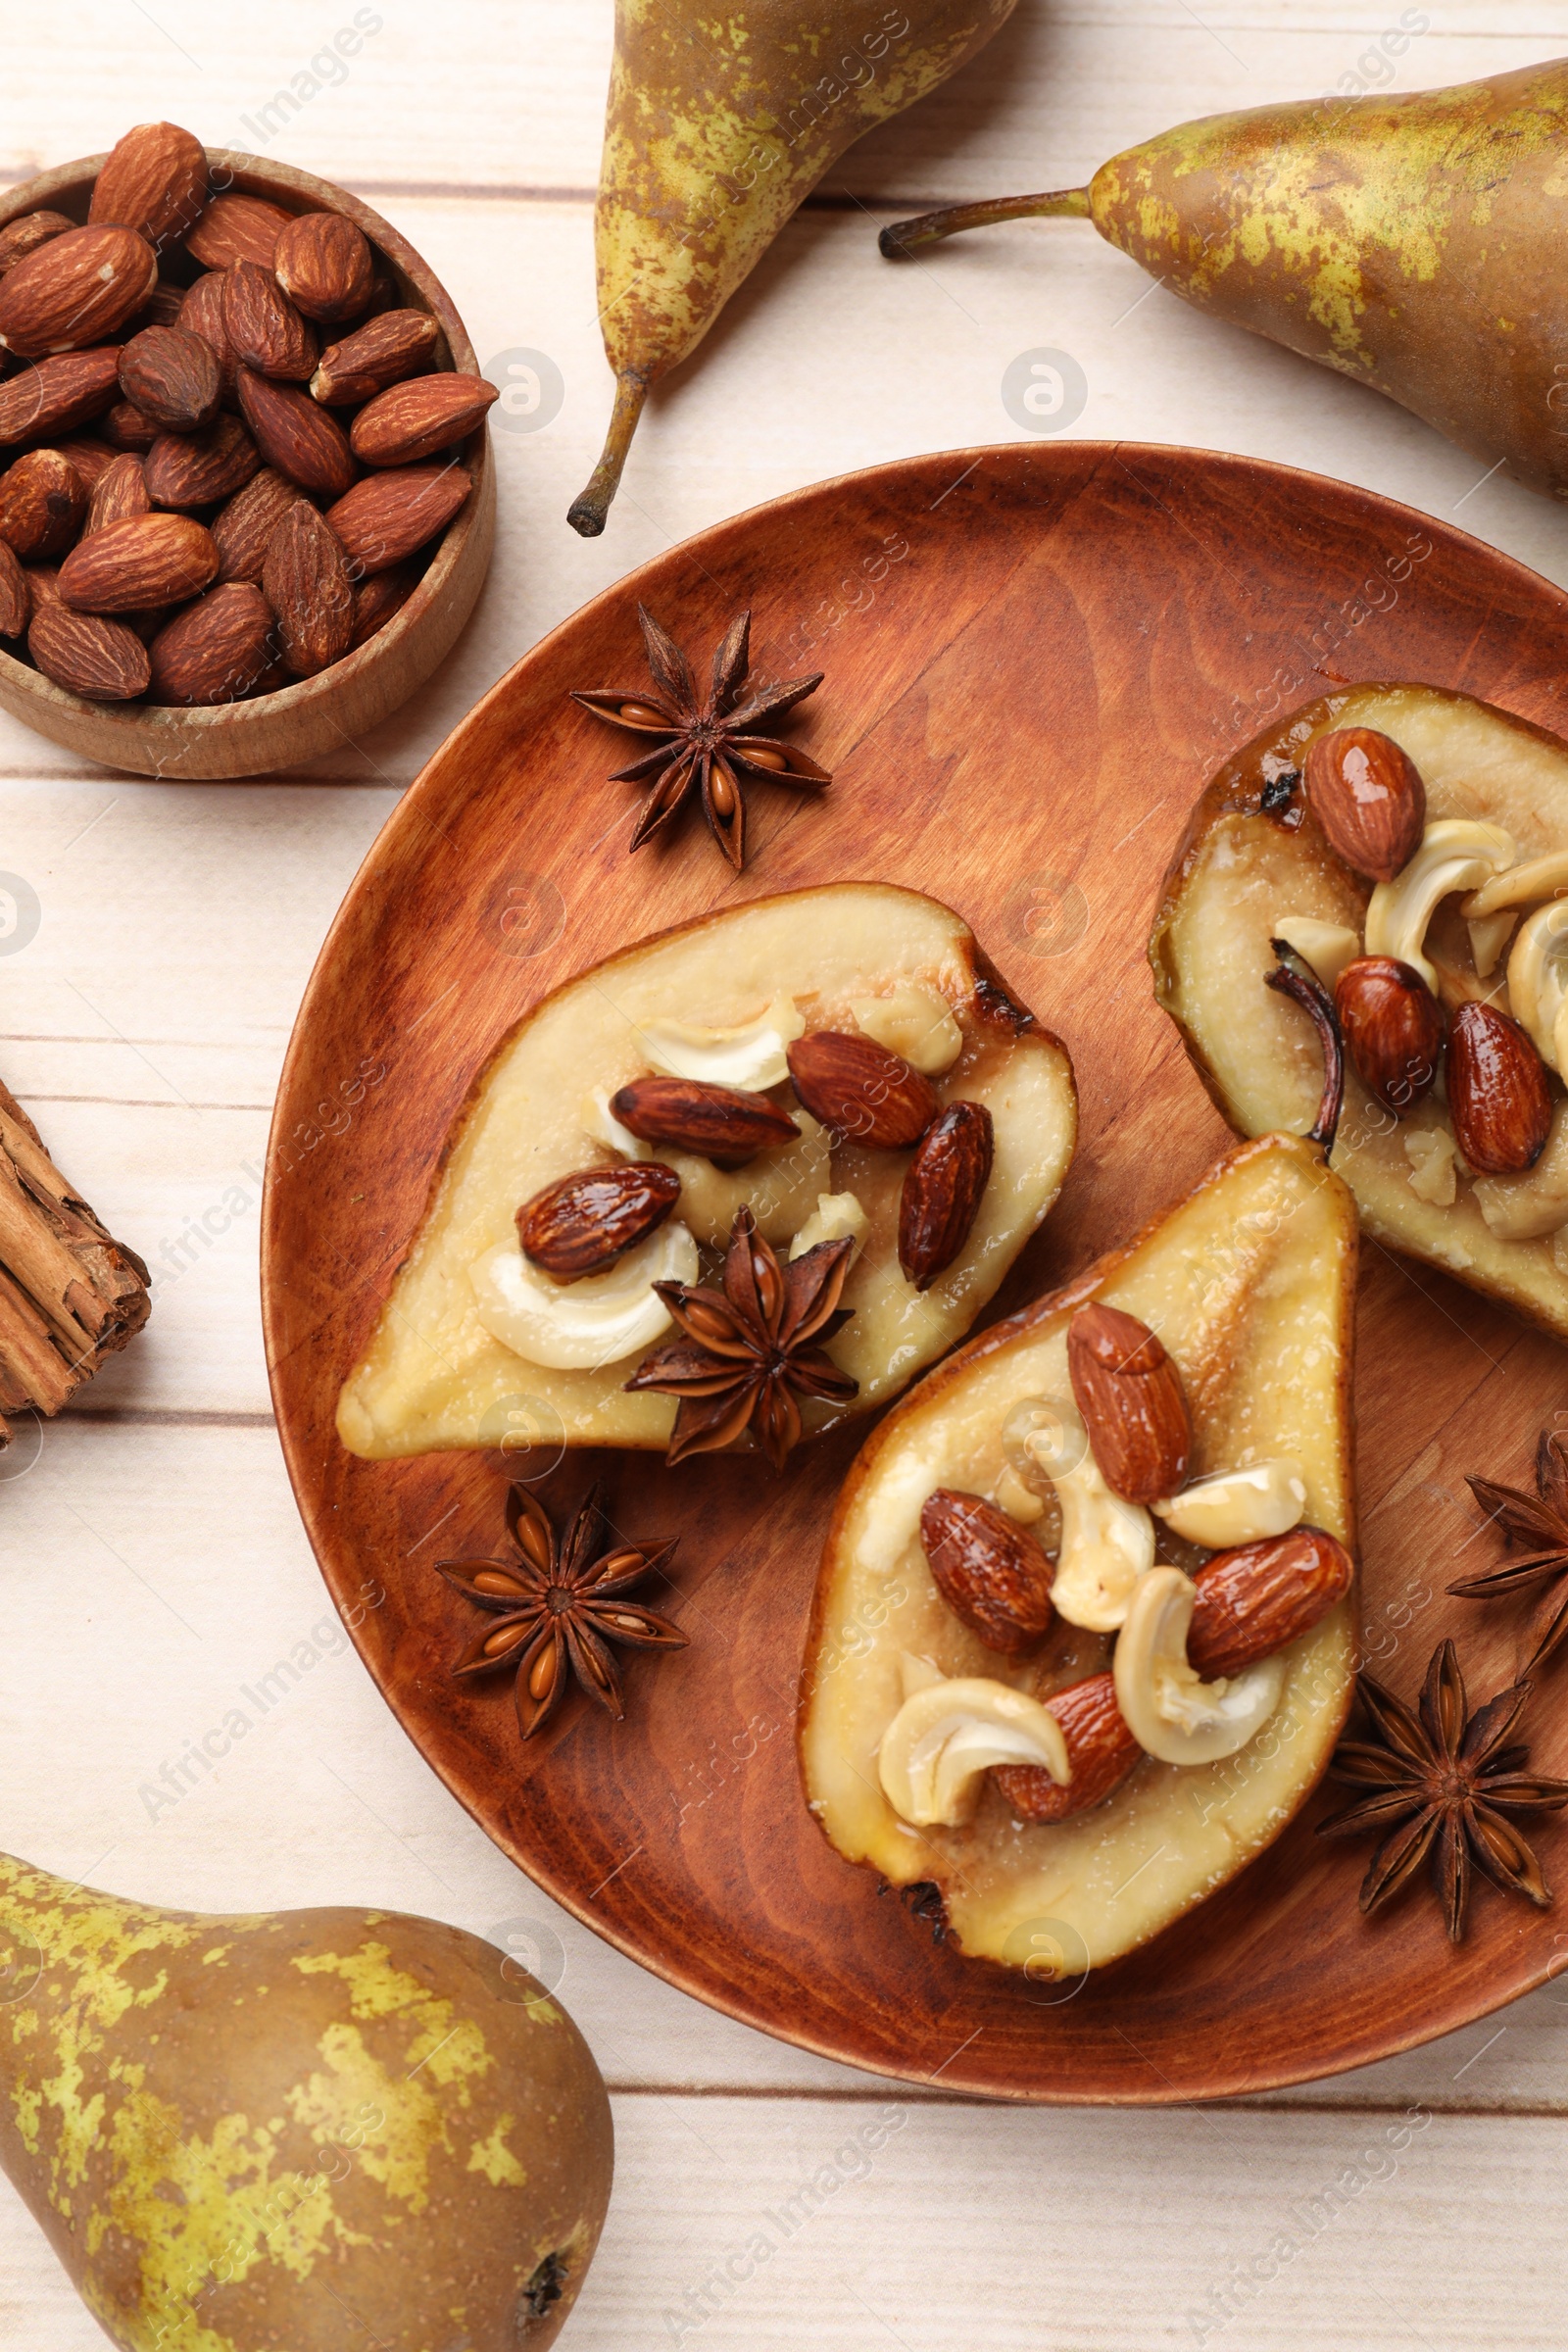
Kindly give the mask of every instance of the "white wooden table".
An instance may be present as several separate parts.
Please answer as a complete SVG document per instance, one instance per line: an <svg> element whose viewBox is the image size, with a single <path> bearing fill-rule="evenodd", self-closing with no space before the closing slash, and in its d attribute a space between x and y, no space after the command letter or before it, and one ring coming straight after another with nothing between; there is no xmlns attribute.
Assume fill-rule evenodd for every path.
<svg viewBox="0 0 1568 2352"><path fill-rule="evenodd" d="M1568 1993L1547 1993L1413 2057L1253 2106L1156 2114L1009 2112L909 2092L801 2055L706 2012L601 1945L519 1878L445 1792L386 1711L338 1628L295 1515L270 1412L257 1307L257 1216L270 1099L295 1007L328 918L398 793L464 711L544 631L631 565L714 520L800 483L913 451L1021 437L999 397L1006 363L1033 346L1070 351L1089 386L1074 431L1250 451L1355 480L1448 517L1568 583L1568 515L1499 481L1377 397L1187 312L1079 225L1020 225L894 271L874 254L880 220L946 200L1078 182L1111 151L1184 117L1383 77L1408 89L1527 65L1568 47L1566 0L1021 0L1015 22L959 81L853 150L750 281L698 358L652 402L606 537L582 543L563 519L596 454L610 398L593 311L591 209L610 47L611 0L376 0L376 27L340 81L311 71L352 0L61 0L6 12L0 176L102 149L131 122L162 115L343 181L384 211L445 277L485 364L541 351L560 368L564 403L542 430L497 429L502 526L488 593L445 673L378 735L286 782L161 787L87 766L0 720L0 866L37 891L37 936L0 962L0 1068L101 1214L158 1269L152 1327L65 1420L0 1461L2 1842L63 1873L164 1903L217 1910L361 1900L434 1913L540 1949L613 2087L620 2157L604 2248L566 2334L574 2352L700 2341L706 2352L831 2345L835 2352L1079 2352L1085 2347L1561 2348L1568 2275L1556 2167L1568 2158ZM33 2352L89 2352L102 2341L29 2219L0 2182L0 2343ZM180 1775L179 1758L282 1658L300 1675L211 1776ZM259 141L254 125L280 89L300 100L283 129ZM820 2203L791 2230L771 2219L814 2177ZM873 2157L852 2135L881 2110L888 2128Z"/></svg>

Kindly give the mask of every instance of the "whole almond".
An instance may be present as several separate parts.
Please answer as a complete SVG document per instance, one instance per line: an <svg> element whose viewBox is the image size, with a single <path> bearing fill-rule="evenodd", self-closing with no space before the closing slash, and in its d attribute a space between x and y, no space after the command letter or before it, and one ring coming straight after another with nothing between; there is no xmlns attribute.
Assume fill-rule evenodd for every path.
<svg viewBox="0 0 1568 2352"><path fill-rule="evenodd" d="M254 442L237 417L221 414L213 425L199 433L160 434L146 454L145 468L148 490L156 506L177 511L215 504L233 495L259 469L262 460Z"/></svg>
<svg viewBox="0 0 1568 2352"><path fill-rule="evenodd" d="M53 450L36 450L18 459L0 479L0 534L21 560L46 562L62 555L75 541L86 514L86 492L79 476L68 461Z"/></svg>
<svg viewBox="0 0 1568 2352"><path fill-rule="evenodd" d="M1079 1310L1068 1326L1066 1346L1070 1381L1094 1457L1107 1485L1125 1500L1146 1505L1176 1494L1186 1481L1193 1445L1190 1415L1179 1373L1156 1335L1138 1318L1097 1300Z"/></svg>
<svg viewBox="0 0 1568 2352"><path fill-rule="evenodd" d="M144 694L151 676L147 651L132 629L121 622L70 610L57 601L37 606L28 630L27 649L40 671L60 687L92 700L132 701Z"/></svg>
<svg viewBox="0 0 1568 2352"><path fill-rule="evenodd" d="M1052 1565L1034 1538L990 1500L973 1494L939 1487L926 1499L921 1509L920 1536L932 1577L947 1605L989 1648L1014 1655L1035 1643L1052 1624Z"/></svg>
<svg viewBox="0 0 1568 2352"><path fill-rule="evenodd" d="M124 453L114 458L93 486L89 496L84 537L112 523L151 513L151 501L147 491L142 461L133 453Z"/></svg>
<svg viewBox="0 0 1568 2352"><path fill-rule="evenodd" d="M222 391L220 359L204 338L184 328L153 325L140 331L123 346L120 359L119 382L125 399L164 431L196 432L211 423L217 415Z"/></svg>
<svg viewBox="0 0 1568 2352"><path fill-rule="evenodd" d="M1105 1671L1047 1695L1043 1701L1063 1731L1070 1776L1066 1785L1057 1784L1044 1767L1016 1764L994 1769L997 1788L1015 1816L1031 1823L1055 1822L1083 1811L1106 1798L1140 1761L1143 1752L1120 1712L1111 1672Z"/></svg>
<svg viewBox="0 0 1568 2352"><path fill-rule="evenodd" d="M150 514L114 522L80 542L61 567L58 590L63 604L78 611L119 613L150 610L194 596L213 581L219 559L210 533L192 517L176 514Z"/></svg>
<svg viewBox="0 0 1568 2352"><path fill-rule="evenodd" d="M331 406L350 405L368 400L392 384L428 370L434 364L441 337L437 321L426 313L410 307L389 310L324 350L309 389L319 402Z"/></svg>
<svg viewBox="0 0 1568 2352"><path fill-rule="evenodd" d="M328 323L357 316L369 300L373 274L373 258L369 244L357 224L343 216L322 212L294 217L279 236L272 263L279 282L297 308L310 318Z"/></svg>
<svg viewBox="0 0 1568 2352"><path fill-rule="evenodd" d="M397 384L372 399L355 417L349 437L354 454L366 464L383 468L415 463L465 439L477 426L500 394L482 377L445 371Z"/></svg>
<svg viewBox="0 0 1568 2352"><path fill-rule="evenodd" d="M213 199L194 229L185 238L186 251L207 270L223 270L244 259L270 270L278 237L292 217L266 200L240 192L227 192Z"/></svg>
<svg viewBox="0 0 1568 2352"><path fill-rule="evenodd" d="M210 706L243 699L273 659L273 614L265 595L252 583L232 582L212 588L173 615L153 638L150 647L151 700L166 705Z"/></svg>
<svg viewBox="0 0 1568 2352"><path fill-rule="evenodd" d="M994 1129L991 1110L973 1102L958 1101L940 1112L923 1134L904 1178L900 1200L899 1256L904 1274L923 1292L958 1256L968 1241L991 1174L994 1156Z"/></svg>
<svg viewBox="0 0 1568 2352"><path fill-rule="evenodd" d="M1465 1160L1482 1175L1522 1173L1541 1155L1550 1130L1552 1105L1544 1065L1530 1036L1518 1023L1487 1004L1469 1000L1452 1014L1446 1061L1446 1087L1455 1139Z"/></svg>
<svg viewBox="0 0 1568 2352"><path fill-rule="evenodd" d="M90 222L118 222L134 229L156 252L169 242L185 235L197 223L208 199L208 173L205 150L192 133L167 122L137 125L120 139L108 156L95 183L88 216Z"/></svg>
<svg viewBox="0 0 1568 2352"><path fill-rule="evenodd" d="M0 227L0 277L4 276L18 262L41 246L77 225L68 216L45 210L22 216Z"/></svg>
<svg viewBox="0 0 1568 2352"><path fill-rule="evenodd" d="M656 1161L593 1168L563 1178L534 1196L515 1212L519 1239L524 1255L560 1282L568 1282L606 1270L625 1251L643 1242L664 1222L681 1195L681 1180L673 1170Z"/></svg>
<svg viewBox="0 0 1568 2352"><path fill-rule="evenodd" d="M465 504L471 488L471 478L462 466L411 467L372 475L357 483L327 511L326 519L348 552L352 568L365 575L400 564L445 528Z"/></svg>
<svg viewBox="0 0 1568 2352"><path fill-rule="evenodd" d="M29 618L35 615L47 604L60 604L58 589L59 565L39 564L23 566L29 597Z"/></svg>
<svg viewBox="0 0 1568 2352"><path fill-rule="evenodd" d="M141 326L150 324L172 326L180 323L187 289L160 280L142 310L128 324L139 330Z"/></svg>
<svg viewBox="0 0 1568 2352"><path fill-rule="evenodd" d="M928 1080L905 1059L861 1035L823 1029L797 1039L786 1051L795 1092L808 1111L841 1138L871 1148L898 1149L913 1145L938 1112L938 1100Z"/></svg>
<svg viewBox="0 0 1568 2352"><path fill-rule="evenodd" d="M112 345L85 351L61 354L28 366L0 385L0 443L11 444L53 437L103 414L117 400L119 350Z"/></svg>
<svg viewBox="0 0 1568 2352"><path fill-rule="evenodd" d="M1393 957L1361 956L1345 967L1334 987L1335 1004L1348 1050L1365 1086L1387 1107L1401 1115L1427 1094L1435 1083L1445 1035L1442 1007L1414 966Z"/></svg>
<svg viewBox="0 0 1568 2352"><path fill-rule="evenodd" d="M237 377L240 409L267 463L307 491L338 500L354 480L356 469L350 447L339 426L307 394L289 385L274 383L242 365Z"/></svg>
<svg viewBox="0 0 1568 2352"><path fill-rule="evenodd" d="M304 500L296 500L275 527L268 547L263 577L264 594L276 616L281 658L295 676L313 676L343 658L350 648L353 629L353 593L343 550L317 510Z"/></svg>
<svg viewBox="0 0 1568 2352"><path fill-rule="evenodd" d="M151 247L130 228L105 224L73 229L47 242L16 264L0 281L0 343L24 359L82 349L100 343L143 305L157 279L157 261Z"/></svg>
<svg viewBox="0 0 1568 2352"><path fill-rule="evenodd" d="M6 541L0 539L0 637L17 638L24 634L30 613L31 600L24 571L15 552Z"/></svg>
<svg viewBox="0 0 1568 2352"><path fill-rule="evenodd" d="M302 382L309 380L317 364L318 345L316 331L283 292L273 272L244 260L235 263L224 274L223 313L225 332L236 362L270 378Z"/></svg>
<svg viewBox="0 0 1568 2352"><path fill-rule="evenodd" d="M368 576L356 591L354 621L351 650L367 642L391 620L406 603L418 583L419 574L411 565L405 564Z"/></svg>
<svg viewBox="0 0 1568 2352"><path fill-rule="evenodd" d="M225 321L225 302L226 270L213 270L200 277L186 294L179 317L181 330L199 335L218 356L225 398L231 406L237 404L237 364L228 338Z"/></svg>
<svg viewBox="0 0 1568 2352"><path fill-rule="evenodd" d="M129 402L121 399L106 412L97 427L113 450L145 454L160 436L162 428Z"/></svg>
<svg viewBox="0 0 1568 2352"><path fill-rule="evenodd" d="M1194 1573L1198 1593L1187 1640L1188 1664L1205 1681L1231 1677L1297 1641L1350 1590L1354 1571L1350 1555L1335 1538L1310 1526L1299 1526L1288 1533L1216 1554Z"/></svg>
<svg viewBox="0 0 1568 2352"><path fill-rule="evenodd" d="M1331 848L1356 871L1378 882L1393 881L1420 844L1426 821L1426 794L1419 770L1397 743L1377 729L1350 726L1315 738L1307 750L1304 771L1308 802Z"/></svg>
<svg viewBox="0 0 1568 2352"><path fill-rule="evenodd" d="M85 435L70 435L51 442L56 452L70 462L89 495L102 473L115 460L119 453L106 441Z"/></svg>
<svg viewBox="0 0 1568 2352"><path fill-rule="evenodd" d="M245 581L258 585L262 579L268 545L280 519L300 499L298 487L270 467L264 467L230 500L209 526L220 554L219 582Z"/></svg>
<svg viewBox="0 0 1568 2352"><path fill-rule="evenodd" d="M612 1115L641 1140L709 1158L721 1167L741 1167L760 1151L798 1140L800 1128L760 1094L671 1076L645 1076L619 1089L611 1101Z"/></svg>

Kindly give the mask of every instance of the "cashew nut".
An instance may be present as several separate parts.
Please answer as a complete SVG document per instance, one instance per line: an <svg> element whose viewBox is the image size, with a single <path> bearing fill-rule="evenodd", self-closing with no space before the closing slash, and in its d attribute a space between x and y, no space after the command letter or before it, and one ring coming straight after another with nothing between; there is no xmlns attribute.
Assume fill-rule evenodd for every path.
<svg viewBox="0 0 1568 2352"><path fill-rule="evenodd" d="M1525 1027L1546 1064L1560 1073L1568 1062L1568 1028L1563 1021L1564 1006L1568 1004L1568 899L1541 905L1523 923L1511 949L1507 968L1508 994L1514 1016Z"/></svg>
<svg viewBox="0 0 1568 2352"><path fill-rule="evenodd" d="M1528 1172L1518 1176L1478 1178L1473 1186L1475 1200L1492 1234L1506 1242L1529 1242L1556 1233L1568 1223L1568 1099L1555 1104L1547 1141L1538 1160Z"/></svg>
<svg viewBox="0 0 1568 2352"><path fill-rule="evenodd" d="M1226 1549L1287 1532L1300 1522L1307 1498L1299 1461L1293 1456L1280 1456L1200 1480L1171 1498L1151 1506L1178 1537L1210 1549Z"/></svg>
<svg viewBox="0 0 1568 2352"><path fill-rule="evenodd" d="M1403 1150L1411 1164L1407 1182L1415 1197L1433 1205L1450 1206L1456 1198L1457 1184L1456 1151L1454 1139L1448 1130L1441 1126L1433 1128L1411 1128L1403 1134Z"/></svg>
<svg viewBox="0 0 1568 2352"><path fill-rule="evenodd" d="M668 1310L651 1286L661 1280L694 1283L700 1270L697 1245L685 1225L670 1220L605 1272L562 1287L526 1261L515 1242L499 1245L470 1264L468 1275L480 1323L500 1344L527 1361L549 1368L583 1369L617 1362L657 1339L671 1324Z"/></svg>
<svg viewBox="0 0 1568 2352"><path fill-rule="evenodd" d="M1505 868L1471 894L1463 903L1460 910L1467 921L1480 920L1508 909L1531 906L1568 891L1568 850L1558 850Z"/></svg>
<svg viewBox="0 0 1568 2352"><path fill-rule="evenodd" d="M910 985L899 988L887 997L853 999L850 1009L860 1032L876 1043L898 1054L923 1074L936 1075L950 1068L963 1050L963 1035L945 997L935 990Z"/></svg>
<svg viewBox="0 0 1568 2352"><path fill-rule="evenodd" d="M637 1036L650 1063L660 1073L751 1091L763 1091L784 1081L788 1075L786 1047L805 1033L805 1021L788 995L780 993L757 1019L740 1027L701 1027L662 1017L637 1025Z"/></svg>
<svg viewBox="0 0 1568 2352"><path fill-rule="evenodd" d="M869 1217L853 1190L842 1193L818 1193L815 1208L792 1239L789 1259L794 1260L821 1243L848 1238L855 1243L850 1261L852 1266L862 1250L869 1231Z"/></svg>
<svg viewBox="0 0 1568 2352"><path fill-rule="evenodd" d="M1066 1743L1058 1721L1038 1700L1002 1683L981 1676L931 1681L910 1690L880 1740L877 1769L884 1793L901 1818L914 1827L958 1826L972 1814L986 1771L1002 1763L1043 1766L1059 1786L1071 1779Z"/></svg>
<svg viewBox="0 0 1568 2352"><path fill-rule="evenodd" d="M1368 956L1391 956L1411 964L1435 991L1438 972L1422 952L1427 927L1441 901L1455 891L1475 889L1516 858L1515 839L1500 826L1466 818L1446 818L1427 824L1420 847L1394 882L1379 884L1373 891L1366 914L1365 951Z"/></svg>
<svg viewBox="0 0 1568 2352"><path fill-rule="evenodd" d="M1057 1461L1064 1455L1070 1466L1056 1466L1051 1473L1061 1508L1061 1538L1051 1598L1059 1616L1086 1630L1108 1632L1121 1627L1135 1586L1151 1567L1154 1554L1154 1528L1147 1508L1124 1500L1107 1486L1093 1453L1077 1407L1063 1400L1056 1408L1060 1426Z"/></svg>
<svg viewBox="0 0 1568 2352"><path fill-rule="evenodd" d="M1187 1661L1186 1641L1198 1593L1196 1585L1177 1569L1163 1566L1151 1569L1135 1589L1115 1649L1112 1670L1117 1703L1131 1732L1144 1749L1158 1760L1175 1766L1198 1766L1221 1760L1247 1744L1277 1708L1284 1685L1284 1661L1277 1655L1260 1660L1235 1677L1205 1685Z"/></svg>
<svg viewBox="0 0 1568 2352"><path fill-rule="evenodd" d="M1271 925L1271 935L1283 939L1309 966L1331 992L1346 966L1362 956L1361 938L1353 929L1307 915L1289 915Z"/></svg>

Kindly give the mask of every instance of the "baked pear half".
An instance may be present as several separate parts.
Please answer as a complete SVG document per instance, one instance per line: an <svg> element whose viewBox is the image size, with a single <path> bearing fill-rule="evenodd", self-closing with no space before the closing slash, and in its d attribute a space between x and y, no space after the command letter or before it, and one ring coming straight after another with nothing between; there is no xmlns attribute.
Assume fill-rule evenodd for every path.
<svg viewBox="0 0 1568 2352"><path fill-rule="evenodd" d="M808 1643L800 1739L809 1807L838 1852L896 1885L934 1882L961 1951L1042 1976L1076 1974L1125 1955L1215 1891L1281 1834L1323 1773L1349 1705L1353 1665L1349 1374L1357 1230L1354 1203L1314 1140L1275 1133L1239 1148L1129 1247L960 1348L887 1417L853 1464L824 1549Z"/></svg>
<svg viewBox="0 0 1568 2352"><path fill-rule="evenodd" d="M1276 724L1230 760L1203 792L1167 875L1149 949L1157 995L1223 1115L1243 1135L1304 1125L1315 1092L1316 1046L1299 1010L1261 985L1282 938L1333 991L1348 1049L1347 1102L1333 1161L1354 1193L1366 1231L1568 1339L1568 1019L1558 1022L1568 999L1568 745L1493 706L1428 685L1369 684L1328 696Z"/></svg>
<svg viewBox="0 0 1568 2352"><path fill-rule="evenodd" d="M341 1391L336 1425L347 1447L368 1458L522 1444L670 1448L670 1458L731 1446L759 1446L777 1464L800 1436L885 1402L967 1331L1057 1197L1076 1140L1076 1094L1067 1051L1004 989L960 916L927 897L883 884L858 882L762 899L642 942L557 989L514 1028L481 1075L444 1155L426 1211L364 1354Z"/></svg>

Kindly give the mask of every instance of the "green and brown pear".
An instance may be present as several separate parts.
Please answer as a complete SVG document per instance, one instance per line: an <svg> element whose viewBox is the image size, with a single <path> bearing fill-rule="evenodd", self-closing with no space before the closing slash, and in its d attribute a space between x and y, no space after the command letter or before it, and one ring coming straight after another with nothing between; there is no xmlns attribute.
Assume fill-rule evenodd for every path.
<svg viewBox="0 0 1568 2352"><path fill-rule="evenodd" d="M483 1939L429 1920L359 1908L220 1918L166 1911L66 1885L45 1871L0 1856L0 2163L41 2225L87 2306L122 2352L537 2352L553 2341L579 2290L602 2227L613 2167L607 2093L589 2050L561 2005Z"/></svg>
<svg viewBox="0 0 1568 2352"><path fill-rule="evenodd" d="M1435 91L1290 103L1187 122L1106 162L1085 189L966 206L883 230L882 251L894 259L961 229L1023 217L1087 216L1108 241L1196 307L1263 335L1393 398L1479 459L1547 496L1568 497L1568 282L1562 264L1562 213L1568 194L1568 59Z"/></svg>
<svg viewBox="0 0 1568 2352"><path fill-rule="evenodd" d="M855 138L936 88L977 52L1011 13L1016 0L909 0L850 18L824 0L740 0L714 13L685 0L616 0L615 36L596 220L598 301L606 349L617 385L606 452L568 517L583 536L602 532L648 388L692 351L799 205Z"/></svg>

